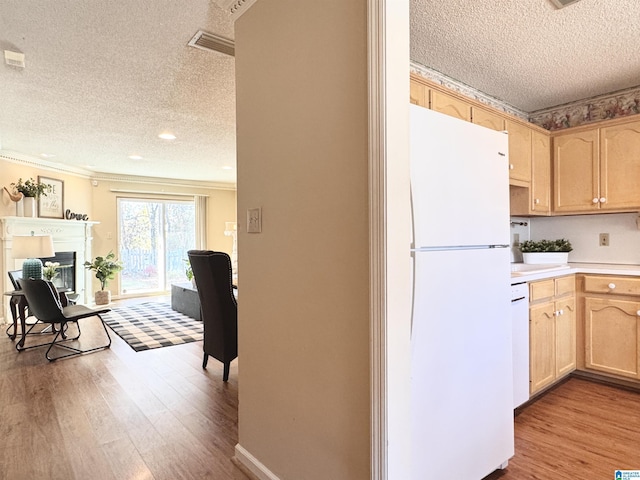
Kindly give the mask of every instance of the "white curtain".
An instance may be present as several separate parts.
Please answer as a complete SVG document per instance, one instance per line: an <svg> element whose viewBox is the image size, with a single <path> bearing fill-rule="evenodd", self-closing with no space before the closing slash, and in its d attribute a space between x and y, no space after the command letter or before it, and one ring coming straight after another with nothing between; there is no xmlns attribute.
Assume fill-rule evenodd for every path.
<svg viewBox="0 0 640 480"><path fill-rule="evenodd" d="M207 224L206 220L207 200L207 196L196 195L194 196L195 210L196 243L195 248L198 249L207 249L207 236L206 231Z"/></svg>

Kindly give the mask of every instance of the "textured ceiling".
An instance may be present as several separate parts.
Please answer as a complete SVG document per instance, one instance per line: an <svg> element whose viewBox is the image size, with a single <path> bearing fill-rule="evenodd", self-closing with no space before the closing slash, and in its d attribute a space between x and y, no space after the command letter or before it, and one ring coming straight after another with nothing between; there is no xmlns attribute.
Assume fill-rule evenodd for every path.
<svg viewBox="0 0 640 480"><path fill-rule="evenodd" d="M4 0L0 1L0 47L26 54L26 68L22 70L0 64L0 155L37 158L43 153L56 155L47 161L104 174L121 174L235 183L235 95L233 58L186 46L198 29L233 39L233 20L221 6L225 0L114 0L107 2ZM440 72L528 112L640 84L640 0L582 0L559 11L547 0L411 0L411 60ZM156 135L168 129L178 137L174 142L161 141ZM127 157L136 154L145 158L135 161Z"/></svg>
<svg viewBox="0 0 640 480"><path fill-rule="evenodd" d="M233 39L233 23L228 14L210 0L173 1L169 0L112 0L108 2L84 2L73 0L38 2L19 0L1 0L0 5L0 47L25 53L26 68L22 70L0 64L0 153L10 156L14 153L35 157L45 153L55 155L50 161L99 172L235 183L235 108L234 59L225 55L186 46L194 34L200 29ZM178 138L171 142L160 140L157 135L165 130L173 132ZM143 160L129 160L128 155L141 155Z"/></svg>
<svg viewBox="0 0 640 480"><path fill-rule="evenodd" d="M510 104L523 111L530 112L597 95L640 85L640 0L583 0L559 10L548 0L448 0L444 1L424 0L411 0L411 59Z"/></svg>

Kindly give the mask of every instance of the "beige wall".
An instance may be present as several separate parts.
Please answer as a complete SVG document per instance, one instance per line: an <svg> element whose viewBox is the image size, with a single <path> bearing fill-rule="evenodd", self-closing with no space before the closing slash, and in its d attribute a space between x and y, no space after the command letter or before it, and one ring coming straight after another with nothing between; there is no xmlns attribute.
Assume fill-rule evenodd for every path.
<svg viewBox="0 0 640 480"><path fill-rule="evenodd" d="M73 212L88 214L89 220L101 222L93 227L94 238L92 248L94 256L105 255L110 251L118 252L117 235L117 196L141 198L156 198L185 200L193 197L172 194L204 195L208 197L207 204L207 248L232 253L232 238L224 235L225 222L236 220L236 192L232 189L220 189L209 186L202 182L194 182L182 181L178 183L153 178L139 179L113 177L109 179L93 178L37 167L31 162L12 162L0 158L0 188L18 180L32 178L37 179L38 175L64 180L64 209L69 209ZM6 193L2 190L0 209L0 216L15 216L15 203L11 201ZM109 288L116 297L119 290L119 277L109 282ZM162 192L162 195L148 195L137 193L115 193L111 189L141 192ZM93 291L99 289L99 282L94 278ZM97 180L97 186L93 186L92 180Z"/></svg>
<svg viewBox="0 0 640 480"><path fill-rule="evenodd" d="M246 451L279 479L368 479L370 466L369 329L367 98L367 67L366 0L328 1L271 0L258 2L236 22L237 121L238 142L238 213L242 220L248 208L263 207L262 234L248 234L243 223L239 235L239 263L242 291L239 306L239 451Z"/></svg>
<svg viewBox="0 0 640 480"><path fill-rule="evenodd" d="M189 200L193 198L179 194L200 195L207 195L207 249L222 251L232 254L232 238L224 235L225 222L236 220L236 190L226 190L210 188L198 184L190 185L185 180L179 184L165 183L161 180L155 179L140 179L140 181L94 178L98 185L92 187L92 197L94 220L101 222L93 228L94 236L93 251L95 255L105 255L110 251L118 252L117 207L117 201L118 197L133 198ZM120 289L119 277L109 282L109 288L115 296ZM94 278L94 290L99 288L99 283ZM162 192L162 195L142 193L140 192Z"/></svg>
<svg viewBox="0 0 640 480"><path fill-rule="evenodd" d="M92 190L89 178L38 167L28 163L20 163L8 161L0 158L0 188L5 186L10 190L9 184L17 182L20 177L24 181L30 178L37 180L37 176L44 176L61 180L64 182L64 209L69 209L74 212L83 213L87 213L92 220L93 215L91 197ZM6 192L2 189L0 208L0 216L13 216L16 214L15 203L10 200Z"/></svg>

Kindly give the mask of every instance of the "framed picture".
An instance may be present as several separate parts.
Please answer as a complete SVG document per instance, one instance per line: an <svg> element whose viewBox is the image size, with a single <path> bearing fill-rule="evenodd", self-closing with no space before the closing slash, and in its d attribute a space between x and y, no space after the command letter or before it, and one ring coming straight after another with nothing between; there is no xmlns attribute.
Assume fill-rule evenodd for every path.
<svg viewBox="0 0 640 480"><path fill-rule="evenodd" d="M38 176L38 182L51 185L52 189L46 195L40 195L38 199L38 216L45 218L56 218L60 219L64 218L63 202L64 194L64 181L42 176Z"/></svg>

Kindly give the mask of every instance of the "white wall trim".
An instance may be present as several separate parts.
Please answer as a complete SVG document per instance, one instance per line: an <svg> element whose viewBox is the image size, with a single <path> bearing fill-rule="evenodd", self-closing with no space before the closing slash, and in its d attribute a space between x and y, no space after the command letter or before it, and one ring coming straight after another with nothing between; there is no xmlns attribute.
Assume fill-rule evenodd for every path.
<svg viewBox="0 0 640 480"><path fill-rule="evenodd" d="M275 475L269 469L243 447L238 443L235 447L235 455L234 459L243 467L247 469L251 474L255 476L257 480L281 480Z"/></svg>
<svg viewBox="0 0 640 480"><path fill-rule="evenodd" d="M368 150L369 216L370 322L370 417L371 441L370 446L371 480L383 480L387 478L387 472L386 359L386 256L385 215L386 195L385 182L386 160L385 65L385 12L386 0L368 0L368 40L369 146Z"/></svg>

